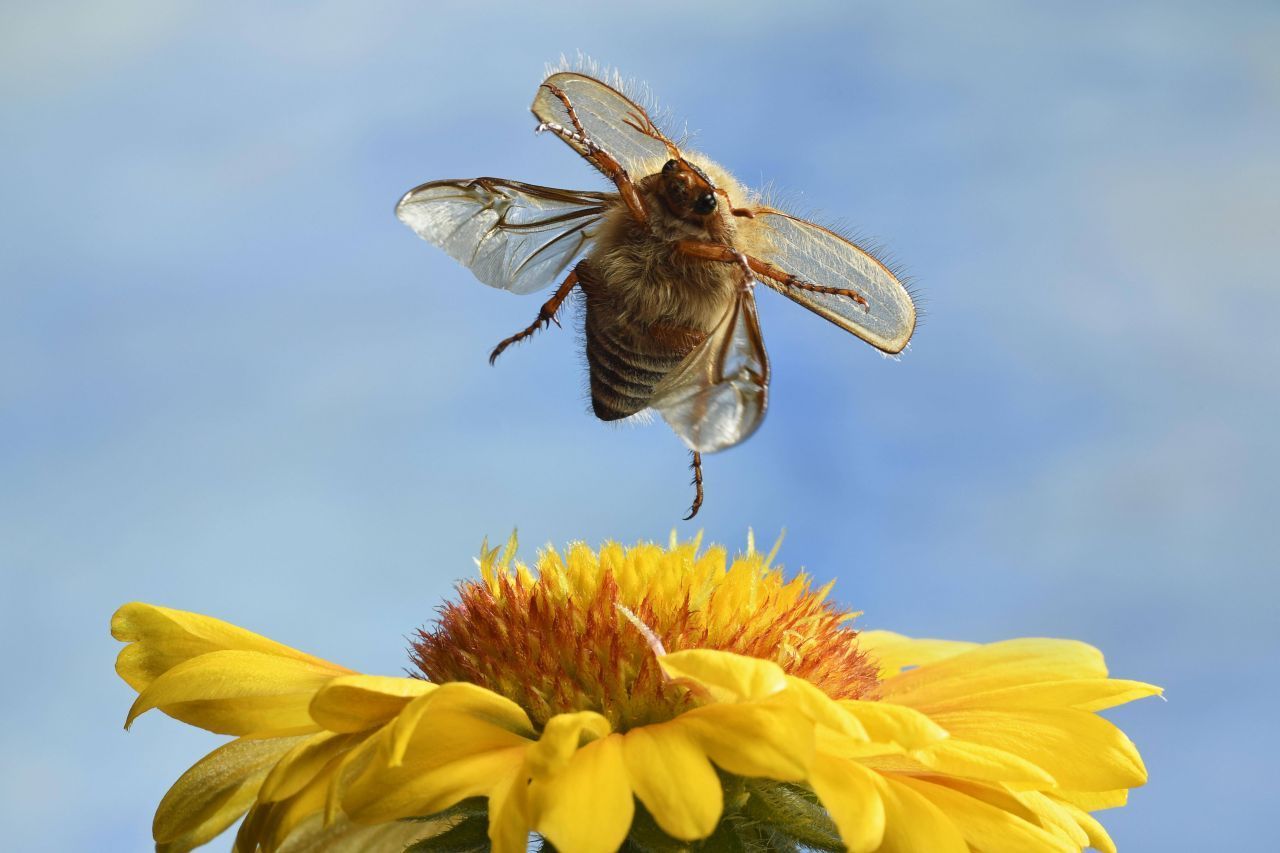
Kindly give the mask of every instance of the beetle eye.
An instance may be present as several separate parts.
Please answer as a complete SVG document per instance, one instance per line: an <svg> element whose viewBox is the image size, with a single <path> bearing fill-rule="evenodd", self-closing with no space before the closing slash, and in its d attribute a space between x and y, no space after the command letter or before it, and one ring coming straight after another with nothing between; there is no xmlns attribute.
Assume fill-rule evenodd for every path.
<svg viewBox="0 0 1280 853"><path fill-rule="evenodd" d="M713 193L708 192L701 195L695 202L692 209L696 213L704 215L713 211L716 207L717 202Z"/></svg>
<svg viewBox="0 0 1280 853"><path fill-rule="evenodd" d="M672 158L666 162L663 168L663 172L669 172L673 170L678 166L678 162Z"/></svg>

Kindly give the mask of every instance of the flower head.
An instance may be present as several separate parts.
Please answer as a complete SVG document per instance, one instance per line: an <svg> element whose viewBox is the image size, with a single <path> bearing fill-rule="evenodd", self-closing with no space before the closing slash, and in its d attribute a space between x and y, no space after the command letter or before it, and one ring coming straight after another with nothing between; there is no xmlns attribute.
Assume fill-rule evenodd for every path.
<svg viewBox="0 0 1280 853"><path fill-rule="evenodd" d="M539 727L559 713L592 709L606 717L615 731L662 722L697 704L696 694L664 674L655 650L712 649L775 662L788 674L808 680L834 698L861 698L877 688L876 666L858 646L856 632L843 627L853 617L827 602L828 586L814 592L804 575L788 580L761 558L735 560L726 570L726 552L716 546L700 554L696 543L672 543L667 550L649 543L628 548L608 543L596 553L582 543L571 546L563 556L552 549L541 557L536 576L523 564L512 565L514 541L503 551L485 549L480 560L481 580L460 583L458 602L446 604L433 628L420 631L413 648L413 660L426 678L434 682L463 681L480 685L518 702Z"/></svg>
<svg viewBox="0 0 1280 853"><path fill-rule="evenodd" d="M205 843L244 815L236 851L459 849L466 844L523 852L531 830L565 852L660 848L714 836L769 849L1056 851L1114 847L1090 812L1120 804L1147 776L1133 743L1096 711L1160 692L1147 684L1111 679L1097 650L1073 641L1035 639L980 645L862 632L802 574L789 579L752 548L730 562L719 548L700 552L696 543L542 552L535 570L514 560L514 538L505 551L483 550L480 581L461 584L458 597L412 642L413 678L360 675L211 618L142 604L125 605L113 618L113 634L125 642L116 669L139 693L127 723L150 708L235 739L202 759L176 782L157 809L154 830L158 851L186 851Z"/></svg>

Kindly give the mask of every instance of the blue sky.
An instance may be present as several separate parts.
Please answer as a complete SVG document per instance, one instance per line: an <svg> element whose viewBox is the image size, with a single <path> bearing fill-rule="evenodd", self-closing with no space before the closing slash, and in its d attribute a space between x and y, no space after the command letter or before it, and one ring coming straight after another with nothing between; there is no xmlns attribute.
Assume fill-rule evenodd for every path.
<svg viewBox="0 0 1280 853"><path fill-rule="evenodd" d="M851 4L651 3L627 14L598 3L539 3L512 10L390 1L362 3L43 3L0 9L0 236L0 624L9 659L0 814L12 849L144 850L153 808L171 781L218 740L155 714L121 732L131 693L113 674L109 614L133 598L210 613L363 671L398 673L406 637L470 569L481 540L519 528L529 557L541 543L666 537L673 527L733 546L788 530L781 561L829 579L866 626L979 641L1034 634L1077 637L1102 647L1117 675L1162 683L1169 696L1114 713L1144 751L1153 781L1105 819L1123 850L1264 849L1271 825L1278 634L1280 343L1267 325L1279 313L1280 11L1272 4ZM553 330L488 367L488 348L532 319L540 301L492 291L402 227L390 213L397 196L422 180L489 174L588 190L602 182L560 143L534 134L527 108L546 63L581 50L646 82L710 155L751 185L770 182L805 209L879 239L913 276L928 313L909 352L893 362L768 291L758 301L774 369L770 417L747 444L706 460L707 502L696 527L679 522L689 498L682 446L664 426L608 428L589 417L575 335Z"/></svg>

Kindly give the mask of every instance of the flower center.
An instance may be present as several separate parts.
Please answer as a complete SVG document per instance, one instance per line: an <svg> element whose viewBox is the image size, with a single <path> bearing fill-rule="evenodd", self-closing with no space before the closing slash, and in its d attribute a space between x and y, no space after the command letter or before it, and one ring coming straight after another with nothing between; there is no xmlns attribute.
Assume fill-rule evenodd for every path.
<svg viewBox="0 0 1280 853"><path fill-rule="evenodd" d="M712 548L699 555L696 543L671 547L606 545L598 554L583 545L572 546L564 558L553 549L540 555L536 577L524 564L511 565L514 538L500 559L497 549L481 553L482 580L461 583L457 602L446 604L433 627L419 631L412 645L412 659L425 677L435 682L466 681L485 687L520 704L539 727L556 714L581 710L599 711L620 731L670 719L697 702L684 687L667 683L643 626L647 626L669 652L697 648L721 650L774 661L788 673L813 683L835 699L871 695L877 684L875 665L857 647L857 632L844 625L852 616L825 601L829 585L815 592L803 573L788 581L753 549L727 565L724 549Z"/></svg>

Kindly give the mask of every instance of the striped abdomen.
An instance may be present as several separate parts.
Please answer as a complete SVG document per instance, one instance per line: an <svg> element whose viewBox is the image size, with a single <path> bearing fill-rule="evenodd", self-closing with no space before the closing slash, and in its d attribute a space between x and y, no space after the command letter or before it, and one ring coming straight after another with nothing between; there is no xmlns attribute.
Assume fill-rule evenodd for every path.
<svg viewBox="0 0 1280 853"><path fill-rule="evenodd" d="M640 412L649 406L655 388L706 335L695 330L631 323L620 320L606 290L590 279L590 271L583 262L578 271L586 301L585 320L585 350L590 372L590 385L593 410L597 417L606 421L618 420Z"/></svg>

